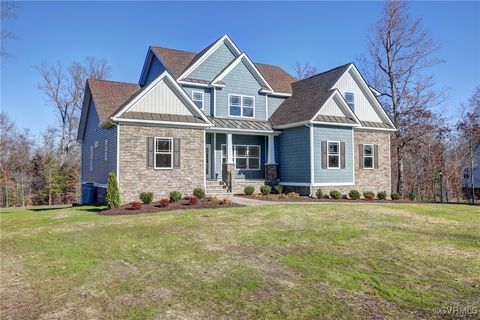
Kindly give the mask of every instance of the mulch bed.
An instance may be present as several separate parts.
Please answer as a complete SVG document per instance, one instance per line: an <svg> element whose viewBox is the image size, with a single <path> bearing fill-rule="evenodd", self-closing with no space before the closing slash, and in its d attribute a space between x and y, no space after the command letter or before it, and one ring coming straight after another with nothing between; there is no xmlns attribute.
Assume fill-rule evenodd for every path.
<svg viewBox="0 0 480 320"><path fill-rule="evenodd" d="M371 201L364 199L355 200L349 199L339 199L323 198L319 199L306 196L294 197L287 197L281 198L276 194L272 194L268 196L263 195L259 194L251 195L238 194L235 196L241 197L258 200L270 201L275 202L333 202L331 203L340 202L345 202L352 203L356 202L365 203L426 203L424 202L416 201L412 201L404 199L400 200L382 200L376 199Z"/></svg>
<svg viewBox="0 0 480 320"><path fill-rule="evenodd" d="M155 213L159 212L179 210L196 209L203 209L207 208L211 209L222 208L238 207L242 207L242 205L237 204L229 202L224 204L223 201L219 201L199 200L197 204L193 205L189 204L189 200L183 199L176 202L170 203L167 207L163 207L159 202L153 202L150 204L143 204L140 209L133 209L131 204L127 204L122 206L118 208L107 209L103 210L98 213L100 215L133 215L147 213Z"/></svg>

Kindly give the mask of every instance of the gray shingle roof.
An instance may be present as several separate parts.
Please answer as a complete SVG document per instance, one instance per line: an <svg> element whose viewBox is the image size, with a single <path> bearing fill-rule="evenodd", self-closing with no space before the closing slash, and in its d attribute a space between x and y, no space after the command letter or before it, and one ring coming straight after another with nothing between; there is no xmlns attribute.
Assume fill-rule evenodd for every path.
<svg viewBox="0 0 480 320"><path fill-rule="evenodd" d="M87 84L95 104L97 113L101 123L107 121L113 113L131 97L141 90L138 84L127 83L93 79L88 79Z"/></svg>
<svg viewBox="0 0 480 320"><path fill-rule="evenodd" d="M274 127L287 124L311 120L327 100L333 93L332 87L345 72L351 64L349 63L316 75L309 78L292 83L293 95L283 102L270 118L270 121Z"/></svg>
<svg viewBox="0 0 480 320"><path fill-rule="evenodd" d="M232 119L221 118L207 117L213 124L215 128L237 129L246 130L273 131L272 127L268 121L251 120L247 120L241 119L242 120Z"/></svg>

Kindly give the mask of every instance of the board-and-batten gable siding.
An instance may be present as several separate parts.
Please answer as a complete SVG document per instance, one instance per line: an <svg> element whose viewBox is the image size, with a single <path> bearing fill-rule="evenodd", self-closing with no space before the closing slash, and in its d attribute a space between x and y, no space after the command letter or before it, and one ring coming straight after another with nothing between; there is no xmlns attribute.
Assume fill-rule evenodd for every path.
<svg viewBox="0 0 480 320"><path fill-rule="evenodd" d="M271 116L277 109L285 100L285 98L281 97L272 96L268 96L268 117L270 118Z"/></svg>
<svg viewBox="0 0 480 320"><path fill-rule="evenodd" d="M207 115L213 115L212 109L213 111L212 104L213 102L211 98L211 88L192 87L190 86L182 85L182 87L191 99L192 97L192 91L199 91L204 93L204 107L203 112Z"/></svg>
<svg viewBox="0 0 480 320"><path fill-rule="evenodd" d="M210 81L216 76L231 62L235 59L235 55L232 52L227 45L223 44L220 46L192 72L185 78L189 78Z"/></svg>
<svg viewBox="0 0 480 320"><path fill-rule="evenodd" d="M358 118L362 121L383 122L376 111L372 105L374 103L370 99L366 94L356 79L352 75L350 70L344 74L339 80L334 88L338 89L343 96L345 96L345 92L350 92L354 93L354 103L355 113Z"/></svg>
<svg viewBox="0 0 480 320"><path fill-rule="evenodd" d="M338 104L339 102L335 100L338 98L332 98L334 99L329 99L326 103L321 109L319 113L319 114L323 115L332 116L337 116L344 117L346 116L344 112L341 109Z"/></svg>
<svg viewBox="0 0 480 320"><path fill-rule="evenodd" d="M354 181L353 153L352 128L348 127L338 127L318 125L314 125L313 131L314 147L314 183L353 183ZM336 141L345 143L345 169L332 169L322 168L322 163L321 142L324 141Z"/></svg>
<svg viewBox="0 0 480 320"><path fill-rule="evenodd" d="M166 70L163 64L159 61L157 57L153 56L151 60L150 64L148 68L147 74L145 78L145 82L144 86L148 85L150 83Z"/></svg>
<svg viewBox="0 0 480 320"><path fill-rule="evenodd" d="M242 60L223 80L221 80L225 83L225 87L218 89L216 93L216 117L228 117L229 115L228 104L229 94L234 94L252 96L255 98L255 110L254 119L265 120L266 109L265 102L266 101L265 94L259 94L261 87L257 80L246 66Z"/></svg>
<svg viewBox="0 0 480 320"><path fill-rule="evenodd" d="M260 170L236 170L235 179L264 179L264 164L266 161L266 151L265 136L243 135L237 135L233 134L232 137L232 141L233 145L258 145L261 147L260 164ZM222 175L222 171L221 146L226 144L226 134L217 133L216 136L215 159L215 167L214 178L220 179Z"/></svg>
<svg viewBox="0 0 480 320"><path fill-rule="evenodd" d="M158 83L129 109L128 111L154 113L165 114L188 115L192 115L192 113L185 105L178 95L164 79L163 79Z"/></svg>
<svg viewBox="0 0 480 320"><path fill-rule="evenodd" d="M108 175L111 171L116 172L116 162L117 154L116 150L117 146L117 128L114 126L110 128L99 128L99 119L93 99L90 100L82 146L82 182L106 184L108 179ZM94 150L93 171L90 171L90 146L94 146ZM104 147L105 140L108 140L108 146L107 161L104 160ZM95 149L95 142L98 141L98 147Z"/></svg>
<svg viewBox="0 0 480 320"><path fill-rule="evenodd" d="M305 126L284 129L278 139L279 150L278 154L279 166L279 178L282 183L297 182L310 183L310 133L309 128Z"/></svg>

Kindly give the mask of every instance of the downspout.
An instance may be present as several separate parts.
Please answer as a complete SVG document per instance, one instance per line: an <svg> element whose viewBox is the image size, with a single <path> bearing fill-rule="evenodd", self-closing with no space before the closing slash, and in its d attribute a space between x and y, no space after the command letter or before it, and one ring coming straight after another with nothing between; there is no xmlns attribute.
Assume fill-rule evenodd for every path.
<svg viewBox="0 0 480 320"><path fill-rule="evenodd" d="M120 173L120 131L120 124L115 122L111 121L111 124L116 126L116 131L117 129L116 136L116 175L117 183L119 186L120 187L119 173Z"/></svg>
<svg viewBox="0 0 480 320"><path fill-rule="evenodd" d="M309 133L310 139L309 138L310 156L310 197L314 196L313 188L314 180L314 143L313 145L314 140L313 131L313 124L308 124L306 125L309 129Z"/></svg>

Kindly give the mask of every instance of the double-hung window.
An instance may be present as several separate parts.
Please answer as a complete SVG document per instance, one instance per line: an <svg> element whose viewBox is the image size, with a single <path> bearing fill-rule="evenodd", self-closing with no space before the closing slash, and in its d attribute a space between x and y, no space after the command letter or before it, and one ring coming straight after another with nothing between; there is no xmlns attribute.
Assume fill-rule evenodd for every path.
<svg viewBox="0 0 480 320"><path fill-rule="evenodd" d="M374 146L371 144L364 144L363 147L363 168L371 169L374 168Z"/></svg>
<svg viewBox="0 0 480 320"><path fill-rule="evenodd" d="M94 152L94 147L92 146L90 146L89 159L89 170L92 171L93 171Z"/></svg>
<svg viewBox="0 0 480 320"><path fill-rule="evenodd" d="M229 95L229 115L239 117L247 117L252 118L254 117L255 101L254 97L250 96L234 95Z"/></svg>
<svg viewBox="0 0 480 320"><path fill-rule="evenodd" d="M340 167L340 143L338 142L328 142L327 149L327 154L328 168L331 169L339 169Z"/></svg>
<svg viewBox="0 0 480 320"><path fill-rule="evenodd" d="M345 99L348 105L352 111L355 111L354 106L355 105L354 100L354 93L350 92L345 92Z"/></svg>
<svg viewBox="0 0 480 320"><path fill-rule="evenodd" d="M260 158L261 150L260 146L253 145L249 146L245 145L233 145L233 155L235 166L237 170L260 170ZM226 145L222 145L222 164L226 162Z"/></svg>
<svg viewBox="0 0 480 320"><path fill-rule="evenodd" d="M155 146L154 150L155 160L155 169L169 169L173 168L173 143L172 138L155 138Z"/></svg>
<svg viewBox="0 0 480 320"><path fill-rule="evenodd" d="M204 93L200 91L193 91L192 94L192 99L198 108L203 110L204 106Z"/></svg>

